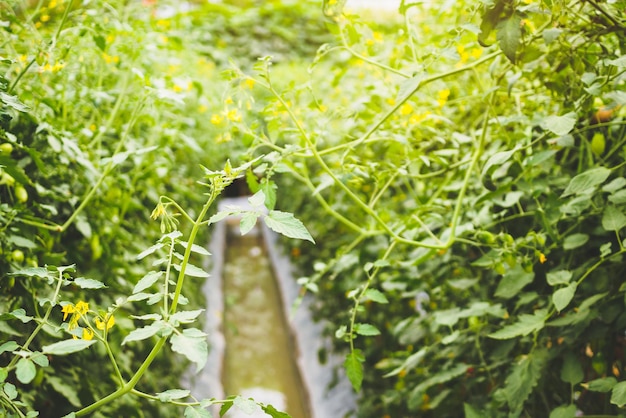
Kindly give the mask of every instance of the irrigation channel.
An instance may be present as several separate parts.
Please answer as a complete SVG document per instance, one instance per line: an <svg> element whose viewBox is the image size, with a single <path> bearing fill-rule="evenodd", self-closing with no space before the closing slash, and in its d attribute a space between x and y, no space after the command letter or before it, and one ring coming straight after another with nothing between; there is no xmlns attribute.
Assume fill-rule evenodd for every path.
<svg viewBox="0 0 626 418"><path fill-rule="evenodd" d="M238 395L271 405L295 418L340 418L349 416L356 408L355 397L341 367L342 358L331 354L323 365L318 361L318 351L331 351L331 341L321 335L324 324L314 322L310 309L313 299L305 297L297 309L292 309L299 293L290 261L281 251L276 234L259 221L253 230L244 236L240 235L238 219L230 218L215 224L209 249L211 253L211 277L207 279L203 288L207 301L205 330L209 336L210 350L207 364L200 374L190 377L192 394L198 398L221 398L232 395ZM259 409L251 414L232 408L224 418L269 417ZM224 198L219 206L245 208L248 204L247 198ZM220 416L216 407L212 415Z"/></svg>

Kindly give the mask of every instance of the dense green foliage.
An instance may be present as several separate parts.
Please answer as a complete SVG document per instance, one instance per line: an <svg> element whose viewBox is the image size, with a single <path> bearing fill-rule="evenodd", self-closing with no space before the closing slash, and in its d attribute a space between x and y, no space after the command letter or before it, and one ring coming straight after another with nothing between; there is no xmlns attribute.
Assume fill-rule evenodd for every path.
<svg viewBox="0 0 626 418"><path fill-rule="evenodd" d="M154 284L152 245L180 219L180 231L207 234L196 219L208 191L195 181L205 176L211 201L218 181L231 181L240 173L224 160L249 161L246 178L258 205L294 212L304 223L317 243L291 243L293 257L304 273L299 282L316 297L316 315L331 322L337 350L346 351L345 369L361 400L357 416L366 417L484 417L573 417L577 414L618 416L626 403L626 290L624 265L626 214L626 94L626 1L458 1L429 7L403 1L400 11L362 17L342 8L342 0L322 2L264 2L258 8L208 5L184 12L166 14L152 2L90 2L70 9L68 1L35 6L1 5L3 76L0 80L1 249L0 331L16 343L1 346L2 405L10 414L14 405L55 417L100 400L116 389L115 372L102 345L65 356L36 354L65 352L49 345L67 337L59 302L73 315L86 300L102 324L115 312L115 326L101 326L124 377L131 376L152 347L149 337L164 333L163 320L140 337L149 308L137 295ZM97 410L103 416L180 416L180 410L145 400L177 401L185 391L156 396L121 397ZM145 395L178 387L171 354L158 356L138 387ZM276 210L265 221L293 238L310 238L296 219ZM75 265L67 278L54 281L60 266ZM154 206L163 223L163 231L148 219ZM261 214L254 212L241 224L244 230ZM189 310L202 304L190 290ZM49 302L57 282L66 286ZM36 323L45 324L31 341ZM117 302L130 294L135 303ZM199 364L196 352L184 355Z"/></svg>

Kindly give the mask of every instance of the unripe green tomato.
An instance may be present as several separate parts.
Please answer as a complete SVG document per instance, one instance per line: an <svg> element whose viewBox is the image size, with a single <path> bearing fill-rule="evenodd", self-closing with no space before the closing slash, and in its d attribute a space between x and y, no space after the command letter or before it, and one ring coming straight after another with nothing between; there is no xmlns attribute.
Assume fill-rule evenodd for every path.
<svg viewBox="0 0 626 418"><path fill-rule="evenodd" d="M594 154L598 156L602 155L605 151L606 145L606 141L605 136L602 132L597 132L593 135L591 143L591 149Z"/></svg>
<svg viewBox="0 0 626 418"><path fill-rule="evenodd" d="M12 289L14 286L15 282L15 278L16 277L10 276L6 278L5 277L4 282L2 287L8 289Z"/></svg>
<svg viewBox="0 0 626 418"><path fill-rule="evenodd" d="M5 172L2 172L0 176L0 184L5 184L10 187L12 187L15 183L15 179L9 174Z"/></svg>
<svg viewBox="0 0 626 418"><path fill-rule="evenodd" d="M506 270L505 266L501 263L497 263L494 267L494 269L498 274L503 275L505 274Z"/></svg>
<svg viewBox="0 0 626 418"><path fill-rule="evenodd" d="M93 261L98 260L102 255L102 248L100 242L99 235L95 234L93 234L90 241L90 245L92 253L92 257L91 257Z"/></svg>
<svg viewBox="0 0 626 418"><path fill-rule="evenodd" d="M22 263L24 260L25 256L23 252L21 250L17 249L11 252L11 259L16 262L18 263Z"/></svg>
<svg viewBox="0 0 626 418"><path fill-rule="evenodd" d="M517 263L517 260L514 254L510 253L505 253L503 256L503 260L512 268L513 266L514 268Z"/></svg>
<svg viewBox="0 0 626 418"><path fill-rule="evenodd" d="M7 155L11 154L13 150L13 145L10 143L4 143L0 144L0 154Z"/></svg>
<svg viewBox="0 0 626 418"><path fill-rule="evenodd" d="M505 233L501 233L499 236L499 239L500 237L502 243L509 245L515 244L514 243L514 238L509 234Z"/></svg>
<svg viewBox="0 0 626 418"><path fill-rule="evenodd" d="M477 316L473 316L468 318L468 323L470 330L474 331L478 331L480 329L481 325L480 317L479 319Z"/></svg>
<svg viewBox="0 0 626 418"><path fill-rule="evenodd" d="M15 188L14 192L17 199L19 203L24 203L28 201L28 193L25 188L21 185L17 185Z"/></svg>
<svg viewBox="0 0 626 418"><path fill-rule="evenodd" d="M496 240L495 235L487 231L479 231L476 233L476 237L480 243L491 244L495 243Z"/></svg>

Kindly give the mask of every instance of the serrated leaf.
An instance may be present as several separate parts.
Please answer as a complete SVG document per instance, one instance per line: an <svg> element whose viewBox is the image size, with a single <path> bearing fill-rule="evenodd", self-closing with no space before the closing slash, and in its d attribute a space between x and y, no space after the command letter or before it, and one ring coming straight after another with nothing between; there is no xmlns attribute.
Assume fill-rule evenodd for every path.
<svg viewBox="0 0 626 418"><path fill-rule="evenodd" d="M613 387L610 402L618 406L619 407L623 407L626 403L626 380L618 383Z"/></svg>
<svg viewBox="0 0 626 418"><path fill-rule="evenodd" d="M206 334L193 328L183 330L182 334L175 334L171 339L171 344L172 350L180 354L184 355L187 359L196 364L196 371L200 370L205 366L208 355L208 348Z"/></svg>
<svg viewBox="0 0 626 418"><path fill-rule="evenodd" d="M261 184L261 189L265 195L265 207L270 210L272 210L275 208L277 197L276 192L277 188L276 184L272 181L265 179L264 178Z"/></svg>
<svg viewBox="0 0 626 418"><path fill-rule="evenodd" d="M129 342L135 341L139 341L147 339L155 335L167 325L161 321L157 321L152 324L139 328L133 330L126 336L122 342L122 346Z"/></svg>
<svg viewBox="0 0 626 418"><path fill-rule="evenodd" d="M611 170L604 167L596 167L579 174L572 178L562 195L561 198L587 191L588 190L601 184L607 179L611 172Z"/></svg>
<svg viewBox="0 0 626 418"><path fill-rule="evenodd" d="M26 311L22 308L20 308L8 313L6 313L0 314L0 321L5 321L15 319L17 319L24 323L26 323L30 322L33 318L33 317L26 315Z"/></svg>
<svg viewBox="0 0 626 418"><path fill-rule="evenodd" d="M552 296L552 300L558 312L561 312L570 303L574 296L577 288L577 283L572 281L567 287L561 288L555 291Z"/></svg>
<svg viewBox="0 0 626 418"><path fill-rule="evenodd" d="M51 344L43 347L41 351L45 354L56 355L64 355L69 354L83 350L89 347L97 342L97 340L70 339Z"/></svg>
<svg viewBox="0 0 626 418"><path fill-rule="evenodd" d="M370 288L365 292L364 297L365 300L369 300L378 303L385 304L389 303L388 299L386 297L383 293L376 289L372 289Z"/></svg>
<svg viewBox="0 0 626 418"><path fill-rule="evenodd" d="M408 403L410 408L413 408L421 402L423 398L423 394L430 388L450 381L466 373L470 366L466 364L457 364L449 369L437 373L415 386L410 393Z"/></svg>
<svg viewBox="0 0 626 418"><path fill-rule="evenodd" d="M488 335L489 338L505 340L503 339L509 339L521 336L525 336L544 327L547 313L547 309L542 309L536 311L533 315L523 314L518 317L518 322L508 325L497 331Z"/></svg>
<svg viewBox="0 0 626 418"><path fill-rule="evenodd" d="M520 45L522 31L521 30L521 16L514 12L510 17L499 22L496 26L497 33L496 37L503 52L508 59L514 64L516 63L516 59L517 51Z"/></svg>
<svg viewBox="0 0 626 418"><path fill-rule="evenodd" d="M307 240L315 244L315 242L306 228L301 221L295 218L293 214L274 210L272 210L264 219L265 224L272 230L290 238Z"/></svg>
<svg viewBox="0 0 626 418"><path fill-rule="evenodd" d="M16 367L15 373L17 378L21 383L26 384L30 383L34 378L36 374L36 368L33 362L28 358L22 358L17 362Z"/></svg>
<svg viewBox="0 0 626 418"><path fill-rule="evenodd" d="M505 386L504 390L507 395L507 401L512 412L519 411L532 392L542 374L543 369L547 359L547 354L543 351L537 351L522 357L520 361L515 364L512 371L507 378L505 382Z"/></svg>
<svg viewBox="0 0 626 418"><path fill-rule="evenodd" d="M603 214L602 220L602 224L603 228L607 231L620 231L626 224L626 216L620 209L612 205L608 205Z"/></svg>
<svg viewBox="0 0 626 418"><path fill-rule="evenodd" d="M172 400L182 399L187 397L191 394L189 390L177 389L171 389L163 392L157 393L156 395L161 402L168 402Z"/></svg>
<svg viewBox="0 0 626 418"><path fill-rule="evenodd" d="M74 280L74 283L78 286L83 289L95 289L106 288L107 286L103 283L100 281L93 279L92 279L80 277Z"/></svg>
<svg viewBox="0 0 626 418"><path fill-rule="evenodd" d="M134 288L132 293L135 294L139 293L146 289L147 289L160 279L163 274L163 271L153 271L148 273L138 281Z"/></svg>
<svg viewBox="0 0 626 418"><path fill-rule="evenodd" d="M367 336L371 336L380 335L380 331L374 326L370 324L360 323L358 323L354 325L354 332L359 335Z"/></svg>
<svg viewBox="0 0 626 418"><path fill-rule="evenodd" d="M491 176L496 169L503 164L509 160L518 150L517 147L511 150L498 152L489 157L483 168L481 175L483 177Z"/></svg>
<svg viewBox="0 0 626 418"><path fill-rule="evenodd" d="M361 350L355 350L348 354L344 362L344 367L346 371L347 376L353 387L356 392L360 391L363 379L363 363L364 359L360 351Z"/></svg>

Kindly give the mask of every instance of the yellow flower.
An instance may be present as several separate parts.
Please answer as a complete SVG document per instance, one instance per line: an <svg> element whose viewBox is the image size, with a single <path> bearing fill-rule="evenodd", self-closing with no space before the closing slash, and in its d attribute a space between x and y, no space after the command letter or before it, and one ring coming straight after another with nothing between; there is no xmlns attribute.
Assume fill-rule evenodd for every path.
<svg viewBox="0 0 626 418"><path fill-rule="evenodd" d="M411 114L413 111L413 107L412 105L408 103L405 103L401 106L400 111L401 115L405 116Z"/></svg>
<svg viewBox="0 0 626 418"><path fill-rule="evenodd" d="M230 121L236 122L240 122L242 119L241 115L238 110L239 109L233 109L229 111L228 110L227 117Z"/></svg>
<svg viewBox="0 0 626 418"><path fill-rule="evenodd" d="M251 78L246 78L244 82L243 81L243 85L249 89L251 89L253 88L255 84L255 80Z"/></svg>
<svg viewBox="0 0 626 418"><path fill-rule="evenodd" d="M444 89L438 92L438 97L437 101L440 107L443 107L447 101L448 98L450 94L450 90L448 89Z"/></svg>
<svg viewBox="0 0 626 418"><path fill-rule="evenodd" d="M66 320L68 315L76 312L73 304L68 304L62 307L63 317L63 321L65 321Z"/></svg>
<svg viewBox="0 0 626 418"><path fill-rule="evenodd" d="M113 327L115 323L115 319L113 315L107 315L106 322L106 328L108 330ZM95 318L95 322L97 329L101 330L105 330L105 321L99 318Z"/></svg>
<svg viewBox="0 0 626 418"><path fill-rule="evenodd" d="M223 121L223 116L219 114L213 114L211 117L210 122L214 125L220 125Z"/></svg>
<svg viewBox="0 0 626 418"><path fill-rule="evenodd" d="M91 329L87 328L83 328L82 339L87 340L92 340L94 335L94 333Z"/></svg>
<svg viewBox="0 0 626 418"><path fill-rule="evenodd" d="M543 264L547 261L547 257L543 253L539 253L539 260L541 264Z"/></svg>
<svg viewBox="0 0 626 418"><path fill-rule="evenodd" d="M89 310L89 304L83 301L79 301L76 305L75 308L77 313L82 316L83 315Z"/></svg>
<svg viewBox="0 0 626 418"><path fill-rule="evenodd" d="M152 212L150 216L153 220L155 220L159 218L161 216L166 214L166 212L165 208L162 203L159 202L155 208Z"/></svg>

